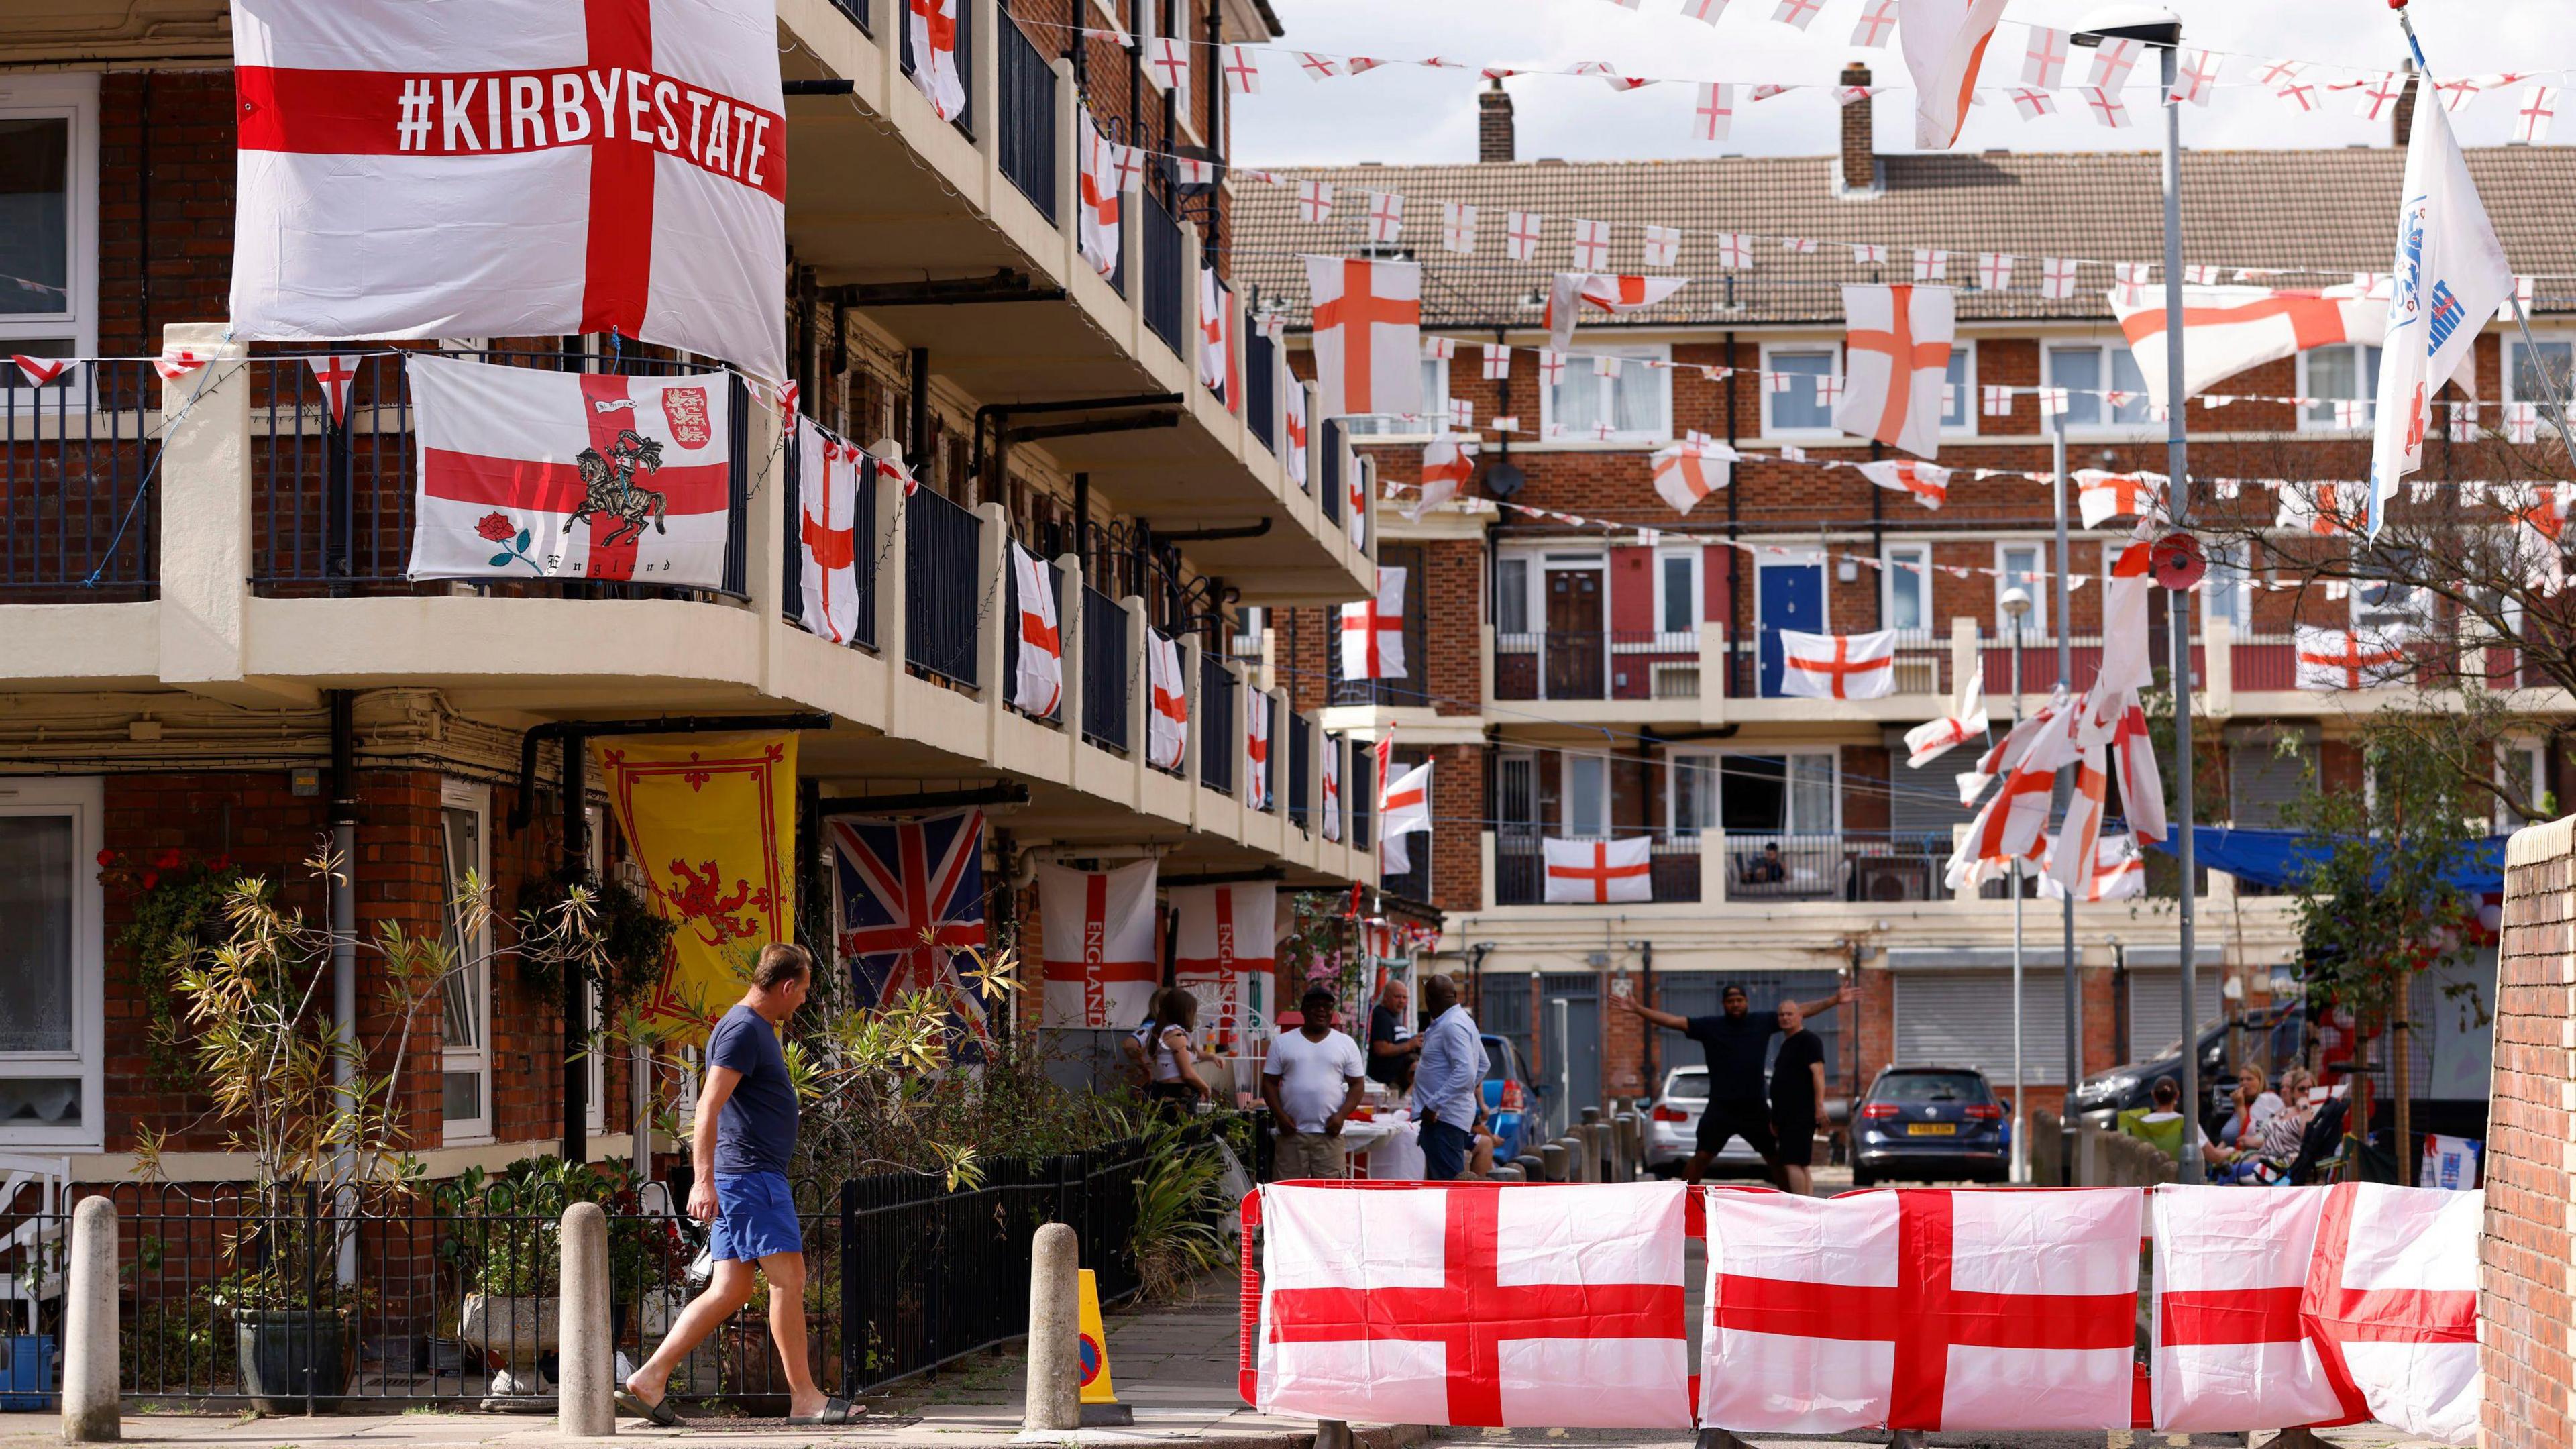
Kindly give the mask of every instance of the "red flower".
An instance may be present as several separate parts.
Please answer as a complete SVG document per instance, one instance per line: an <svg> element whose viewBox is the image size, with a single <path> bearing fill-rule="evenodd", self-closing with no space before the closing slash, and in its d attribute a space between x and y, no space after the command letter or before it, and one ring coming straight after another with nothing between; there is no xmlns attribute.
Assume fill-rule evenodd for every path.
<svg viewBox="0 0 2576 1449"><path fill-rule="evenodd" d="M217 872L229 871L232 867L228 854L219 854L208 862L208 869Z"/></svg>
<svg viewBox="0 0 2576 1449"><path fill-rule="evenodd" d="M157 871L146 870L141 877L141 887L148 890L157 886L158 875Z"/></svg>
<svg viewBox="0 0 2576 1449"><path fill-rule="evenodd" d="M499 543L509 541L515 537L517 530L509 517L500 511L493 511L479 520L476 529L478 536L488 541Z"/></svg>
<svg viewBox="0 0 2576 1449"><path fill-rule="evenodd" d="M154 862L156 868L163 870L175 870L183 864L184 857L179 849L169 848L161 852Z"/></svg>
<svg viewBox="0 0 2576 1449"><path fill-rule="evenodd" d="M96 863L103 868L112 867L115 863L115 853L108 849L103 849L96 855Z"/></svg>

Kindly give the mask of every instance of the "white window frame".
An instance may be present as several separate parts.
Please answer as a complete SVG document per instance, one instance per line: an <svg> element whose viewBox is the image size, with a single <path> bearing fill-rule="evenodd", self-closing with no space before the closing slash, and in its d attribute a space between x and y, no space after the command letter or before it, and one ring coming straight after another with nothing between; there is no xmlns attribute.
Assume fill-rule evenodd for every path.
<svg viewBox="0 0 2576 1449"><path fill-rule="evenodd" d="M1652 617L1658 651L1697 649L1698 623L1705 620L1707 613L1706 601L1705 548L1697 544L1682 546L1667 544L1656 549L1653 558ZM1688 570L1689 629L1678 631L1666 629L1666 567L1671 562L1685 563Z"/></svg>
<svg viewBox="0 0 2576 1449"><path fill-rule="evenodd" d="M1977 436L1982 409L1978 385L1977 345L1974 339L1960 338L1953 341L1953 353L1965 353L1964 377L1958 385L1958 400L1963 416L1961 421L1954 423L1944 417L1939 434L1945 438L1971 438Z"/></svg>
<svg viewBox="0 0 2576 1449"><path fill-rule="evenodd" d="M1568 750L1559 753L1559 790L1557 824L1562 838L1584 840L1606 840L1615 837L1616 825L1613 813L1615 792L1610 769L1612 761L1605 756L1578 750ZM1578 833L1574 827L1575 769L1578 762L1586 762L1598 768L1600 778L1597 806L1602 829L1597 833Z"/></svg>
<svg viewBox="0 0 2576 1449"><path fill-rule="evenodd" d="M1541 552L1512 549L1497 551L1495 565L1498 576L1506 567L1517 568L1521 574L1520 597L1520 618L1506 617L1504 596L1498 577L1493 597L1494 629L1498 639L1532 633L1530 618L1535 598L1543 593L1544 556Z"/></svg>
<svg viewBox="0 0 2576 1449"><path fill-rule="evenodd" d="M79 1078L82 1084L81 1121L75 1126L0 1125L0 1145L98 1151L104 1146L104 986L105 968L104 893L92 864L104 846L103 779L95 776L23 776L0 780L0 816L68 816L74 821L73 882L73 1047L67 1052L0 1053L0 1078Z"/></svg>
<svg viewBox="0 0 2576 1449"><path fill-rule="evenodd" d="M1998 642L2009 648L2012 623L2002 607L2003 593L2015 584L2009 559L2010 552L2027 549L2034 553L2039 577L2022 584L2031 597L2031 610L2022 626L2025 645L2050 639L2048 631L2051 582L2047 575L2051 568L2050 545L2045 539L1999 540L1994 544L1994 565L1995 569L1993 621Z"/></svg>
<svg viewBox="0 0 2576 1449"><path fill-rule="evenodd" d="M1423 382L1422 415L1412 422L1391 415L1359 414L1341 419L1346 437L1377 442L1404 440L1430 440L1449 430L1446 408L1449 398L1450 360L1424 357L1418 363L1428 373Z"/></svg>
<svg viewBox="0 0 2576 1449"><path fill-rule="evenodd" d="M1711 806L1712 820L1701 833L1723 829L1715 822L1723 817L1723 758L1730 756L1757 756L1772 757L1821 756L1828 759L1831 770L1832 819L1820 829L1796 822L1779 832L1750 832L1755 835L1811 835L1840 834L1842 801L1840 747L1832 745L1756 745L1675 747L1668 750L1662 788L1666 835L1670 837L1677 795L1678 771L1670 767L1670 762L1686 758L1702 763L1712 778ZM1784 775L1783 788L1788 790L1788 777Z"/></svg>
<svg viewBox="0 0 2576 1449"><path fill-rule="evenodd" d="M2495 746L2494 781L2501 791L2510 794L2511 780L2507 773L2507 760L2516 755L2522 756L2531 771L2531 797L2522 803L2527 807L2536 808L2548 791L2546 771L2548 746L2542 737L2517 735L2499 741ZM2494 814L2494 828L2500 832L2521 828L2521 820L2511 812L2503 801L2497 801Z"/></svg>
<svg viewBox="0 0 2576 1449"><path fill-rule="evenodd" d="M2108 422L2077 423L2068 418L2064 429L2070 439L2097 440L2147 440L2164 438L2167 425L2147 416L2134 423ZM2102 390L2107 390L2113 371L2111 353L2127 351L2124 341L2077 341L2045 341L2041 354L2040 387L2055 387L2053 359L2058 353L2091 352L2100 355ZM2138 394L2144 407L2152 407L2152 396L2142 388ZM2108 401L2098 396L2098 389L2093 398L2097 406L2108 412ZM2053 430L2055 419L2043 418L2044 430Z"/></svg>
<svg viewBox="0 0 2576 1449"><path fill-rule="evenodd" d="M2296 407L2296 432L2303 434L2350 436L2367 435L2372 431L2376 405L2375 390L2371 390L2367 353L2382 350L2377 344L2342 343L2295 353L2295 384L2297 397L2318 397L2323 417L2314 416L2308 407ZM2311 381L2311 364L2317 355L2329 351L2354 353L2356 361L2356 381L2366 392L2359 400L2369 404L2362 421L2355 427L2338 427L2333 418L2333 399L2324 398L2316 392Z"/></svg>
<svg viewBox="0 0 2576 1449"><path fill-rule="evenodd" d="M1921 588L1923 623L1918 628L1927 633L1936 632L1932 599L1932 546L1927 543L1891 543L1884 547L1881 563L1881 618L1893 618L1897 585L1910 576ZM1912 559L1916 567L1910 570L1898 565Z"/></svg>
<svg viewBox="0 0 2576 1449"><path fill-rule="evenodd" d="M66 312L41 316L0 316L0 353L17 350L7 344L20 339L50 339L69 333L73 357L97 355L99 252L97 213L99 184L99 75L91 73L0 75L0 119L69 118L71 161L67 170L69 255Z"/></svg>
<svg viewBox="0 0 2576 1449"><path fill-rule="evenodd" d="M1817 339L1800 342L1764 343L1760 349L1761 377L1757 384L1760 399L1762 432L1764 436L1792 439L1838 439L1845 436L1839 429L1829 425L1821 427L1789 427L1776 424L1773 415L1774 395L1770 385L1770 375L1775 372L1774 357L1784 354L1808 355L1822 353L1828 357L1828 377L1843 378L1845 369L1843 348L1838 340Z"/></svg>
<svg viewBox="0 0 2576 1449"><path fill-rule="evenodd" d="M1538 384L1542 440L1552 445L1586 445L1599 448L1628 448L1665 441L1674 436L1670 367L1621 368L1620 378L1599 377L1592 372L1594 357L1604 355L1620 356L1628 363L1670 361L1670 344L1622 343L1590 338L1579 339L1565 361L1565 386L1589 380L1600 392L1605 414L1615 417L1615 400L1608 394L1618 383L1625 382L1632 371L1642 371L1659 404L1662 420L1659 428L1616 432L1607 441L1586 435L1548 436L1558 422L1555 409L1555 388L1542 379Z"/></svg>
<svg viewBox="0 0 2576 1449"><path fill-rule="evenodd" d="M2208 571L2199 590L2203 629L2223 617L2216 609L2217 592L2208 581L2217 579L2223 571L2232 571L2236 580L2236 594L2241 616L2226 619L2240 638L2253 632L2254 581L2248 560L2249 550L2244 540L2214 540L2207 545ZM2105 542L2105 572L2117 549L2125 545Z"/></svg>
<svg viewBox="0 0 2576 1449"><path fill-rule="evenodd" d="M474 1005L480 1016L477 1048L454 1048L441 1045L441 1075L467 1070L479 1071L482 1078L481 1117L452 1121L442 1118L442 1146L486 1143L495 1140L497 1121L492 1091L495 1077L492 1029L494 983L491 967L492 954L487 925L483 939L468 940L459 932L461 951L482 955L482 991ZM491 792L487 785L447 778L442 781L440 832L441 870L446 869L446 810L468 810L477 816L478 859L467 864L487 890L491 882ZM452 892L452 876L442 874L442 893Z"/></svg>
<svg viewBox="0 0 2576 1449"><path fill-rule="evenodd" d="M2509 333L2502 338L2500 395L2506 403L2527 402L2537 403L2544 415L2540 426L2545 439L2549 426L2545 414L2551 399L2545 396L2526 398L2520 396L2516 388L2519 354L2524 350L2520 335ZM2566 346L2570 348L2572 364L2576 364L2576 334L2563 331L2546 331L2534 327L2533 341L2543 347ZM2489 423L2482 419L2480 425L2501 431L2502 420Z"/></svg>

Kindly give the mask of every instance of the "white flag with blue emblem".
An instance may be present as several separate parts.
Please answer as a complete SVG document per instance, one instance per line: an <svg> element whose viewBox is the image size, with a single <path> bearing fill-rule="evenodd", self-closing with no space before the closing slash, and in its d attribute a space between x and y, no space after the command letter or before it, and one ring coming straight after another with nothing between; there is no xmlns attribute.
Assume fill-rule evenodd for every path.
<svg viewBox="0 0 2576 1449"><path fill-rule="evenodd" d="M2395 495L2403 475L2419 468L2431 401L2468 357L2479 329L2513 290L2513 277L2500 243L2478 197L2441 104L2417 104L2406 165L2377 406L2368 532L2376 536L2386 501Z"/></svg>

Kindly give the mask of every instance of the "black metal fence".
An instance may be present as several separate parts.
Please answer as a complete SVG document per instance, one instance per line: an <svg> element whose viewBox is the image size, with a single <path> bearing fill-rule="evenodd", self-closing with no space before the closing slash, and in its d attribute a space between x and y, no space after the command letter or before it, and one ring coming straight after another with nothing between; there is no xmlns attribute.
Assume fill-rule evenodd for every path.
<svg viewBox="0 0 2576 1449"><path fill-rule="evenodd" d="M1237 711L1238 681L1216 654L1203 653L1200 658L1199 698L1197 704L1199 723L1199 776L1202 786L1223 793L1232 793L1235 782L1234 724Z"/></svg>
<svg viewBox="0 0 2576 1449"><path fill-rule="evenodd" d="M999 131L997 142L1001 171L1050 223L1057 221L1056 130L1056 76L1048 59L1006 13L997 38Z"/></svg>
<svg viewBox="0 0 2576 1449"><path fill-rule="evenodd" d="M876 477L872 460L862 455L855 465L854 499L849 518L824 518L818 508L816 520L807 520L802 492L802 441L793 429L786 440L783 499L788 546L782 556L782 617L803 627L805 607L804 564L807 549L815 549L826 563L846 550L852 572L849 582L855 605L855 619L847 643L873 650L877 647L875 586L881 549L876 526ZM837 594L818 601L830 613ZM847 541L833 536L847 528Z"/></svg>
<svg viewBox="0 0 2576 1449"><path fill-rule="evenodd" d="M1264 448L1276 451L1274 418L1278 408L1279 346L1256 331L1245 337L1244 348L1245 413L1251 432Z"/></svg>
<svg viewBox="0 0 2576 1449"><path fill-rule="evenodd" d="M1320 464L1310 469L1310 476L1321 474L1317 485L1323 518L1338 524L1342 518L1345 485L1343 477L1343 451L1340 445L1344 426L1338 419L1326 419L1320 425Z"/></svg>
<svg viewBox="0 0 2576 1449"><path fill-rule="evenodd" d="M1355 849L1367 850L1372 847L1372 828L1377 789L1374 752L1365 741L1354 739L1349 750L1348 782L1343 796L1349 821L1348 843Z"/></svg>
<svg viewBox="0 0 2576 1449"><path fill-rule="evenodd" d="M1302 831L1310 828L1311 797L1309 783L1313 770L1314 751L1317 733L1309 716L1291 711L1288 717L1288 736L1289 778L1286 792L1288 817L1291 824Z"/></svg>
<svg viewBox="0 0 2576 1449"><path fill-rule="evenodd" d="M1138 194L1140 223L1142 227L1143 285L1142 307L1147 326L1185 360L1195 354L1182 351L1183 240L1180 227L1166 207L1149 189Z"/></svg>
<svg viewBox="0 0 2576 1449"><path fill-rule="evenodd" d="M162 422L153 414L148 364L122 361L76 364L51 386L28 387L13 364L0 388L0 601L15 603L127 601L155 598L158 590L158 488L149 481L159 452ZM185 398L187 383L169 386L171 396Z"/></svg>
<svg viewBox="0 0 2576 1449"><path fill-rule="evenodd" d="M1123 753L1129 749L1129 703L1135 667L1128 650L1128 613L1122 606L1086 583L1083 600L1083 738L1102 747Z"/></svg>
<svg viewBox="0 0 2576 1449"><path fill-rule="evenodd" d="M871 0L832 0L833 6L852 21L862 33L874 36L871 11Z"/></svg>
<svg viewBox="0 0 2576 1449"><path fill-rule="evenodd" d="M979 595L982 518L926 487L915 490L905 502L906 557L906 660L916 672L972 687L979 685L978 632L985 609Z"/></svg>

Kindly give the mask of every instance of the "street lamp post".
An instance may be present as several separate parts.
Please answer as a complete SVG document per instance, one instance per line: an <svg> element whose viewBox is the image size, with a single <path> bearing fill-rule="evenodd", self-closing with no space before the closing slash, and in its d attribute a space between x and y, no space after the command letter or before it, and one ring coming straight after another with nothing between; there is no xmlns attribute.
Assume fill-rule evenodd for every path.
<svg viewBox="0 0 2576 1449"><path fill-rule="evenodd" d="M2009 863L2009 887L2012 904L2011 982L2013 1051L2013 1108L2010 1175L2013 1182L2028 1182L2027 1115L2025 1105L2023 967L2023 923L2021 861L2016 855ZM2021 669L2024 621L2032 603L2029 592L2017 584L2007 587L2000 602L2009 622L2011 643L2010 688L2014 724L2020 725L2022 713L2022 686Z"/></svg>

